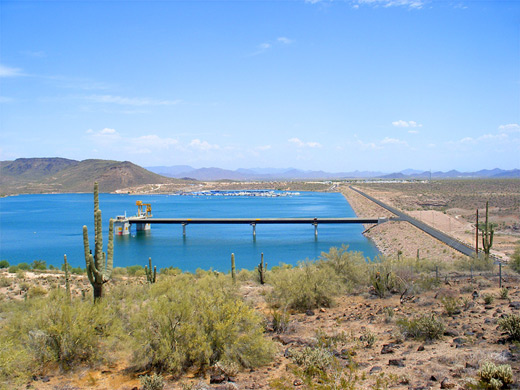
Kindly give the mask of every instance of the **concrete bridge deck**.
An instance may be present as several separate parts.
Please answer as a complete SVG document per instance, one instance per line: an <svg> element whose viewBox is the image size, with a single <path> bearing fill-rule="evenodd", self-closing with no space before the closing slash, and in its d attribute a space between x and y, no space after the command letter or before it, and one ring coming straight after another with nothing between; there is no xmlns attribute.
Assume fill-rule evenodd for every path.
<svg viewBox="0 0 520 390"><path fill-rule="evenodd" d="M127 221L131 224L135 223L158 224L181 224L185 225L190 224L271 224L351 224L355 223L368 224L374 224L386 221L388 219L370 218L143 218L134 218L130 217Z"/></svg>

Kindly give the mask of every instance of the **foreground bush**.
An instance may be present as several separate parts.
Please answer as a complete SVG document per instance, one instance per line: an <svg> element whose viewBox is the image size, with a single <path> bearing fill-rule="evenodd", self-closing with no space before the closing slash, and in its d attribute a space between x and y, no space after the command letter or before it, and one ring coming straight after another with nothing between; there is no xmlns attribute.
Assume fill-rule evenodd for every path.
<svg viewBox="0 0 520 390"><path fill-rule="evenodd" d="M512 369L510 365L500 365L496 366L493 362L485 362L482 367L478 374L480 380L480 384L486 389L500 390L513 383L513 378Z"/></svg>
<svg viewBox="0 0 520 390"><path fill-rule="evenodd" d="M499 327L507 333L513 341L520 341L520 315L511 314L506 316L502 318L498 321Z"/></svg>
<svg viewBox="0 0 520 390"><path fill-rule="evenodd" d="M299 311L303 311L319 307L330 307L333 302L333 298L346 289L341 284L337 274L334 271L332 267L325 266L319 262L306 261L299 263L298 267L290 268L280 268L270 274L270 282L273 286L273 290L270 298L272 306L285 307Z"/></svg>
<svg viewBox="0 0 520 390"><path fill-rule="evenodd" d="M409 338L419 339L429 341L440 339L443 335L445 327L442 321L436 319L434 315L423 315L414 319L402 318L397 321L399 329L403 335Z"/></svg>
<svg viewBox="0 0 520 390"><path fill-rule="evenodd" d="M178 374L191 367L204 371L217 362L236 363L243 367L252 367L266 363L272 358L273 350L272 342L263 337L263 324L261 318L237 296L228 279L209 274L203 275L199 278L186 274L171 278L165 278L152 286L149 298L143 302L141 307L131 320L132 338L134 342L134 362L138 367Z"/></svg>

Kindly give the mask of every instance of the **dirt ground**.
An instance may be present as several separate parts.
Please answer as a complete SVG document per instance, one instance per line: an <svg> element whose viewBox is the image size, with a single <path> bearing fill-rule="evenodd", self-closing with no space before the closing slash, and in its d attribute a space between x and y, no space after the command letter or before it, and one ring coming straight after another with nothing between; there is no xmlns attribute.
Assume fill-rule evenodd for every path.
<svg viewBox="0 0 520 390"><path fill-rule="evenodd" d="M290 314L287 332L279 334L269 330L265 336L274 340L278 351L273 362L265 367L241 371L229 382L210 385L210 377L195 377L192 373L178 379L166 376L165 389L274 389L276 381L286 384L285 388L308 389L290 356L292 351L316 346L319 338L327 337L339 340L334 350L340 366L352 373L351 383L354 389L433 389L446 388L467 389L467 384L475 380L480 366L486 361L512 365L515 378L520 378L520 352L497 328L498 319L505 314L520 314L520 290L517 279L504 283L509 289L509 299L500 299L497 282L479 276L472 280L462 278L444 283L430 291L410 296L403 300L397 294L381 299L366 291L339 297L333 307L316 309L305 313ZM116 362L95 368L81 367L69 373L61 373L57 368L48 370L45 375L37 376L24 388L44 390L103 389L140 390L139 374L129 370L128 360L121 359ZM399 333L398 320L402 317L412 318L423 314L434 315L444 323L446 328L441 339L429 342L404 338ZM264 296L268 287L249 282L243 285L241 291L246 300L269 319ZM7 275L4 271L2 277L13 277L13 291L19 289L19 284L25 281L38 282L45 287L48 276L63 279L63 274L45 274L31 273L26 280ZM440 299L447 296L454 297L465 303L460 311L449 317ZM78 276L73 279L74 290L80 291L84 285L83 277ZM487 305L482 297L491 293L496 299ZM371 342L366 341L367 334L372 336Z"/></svg>

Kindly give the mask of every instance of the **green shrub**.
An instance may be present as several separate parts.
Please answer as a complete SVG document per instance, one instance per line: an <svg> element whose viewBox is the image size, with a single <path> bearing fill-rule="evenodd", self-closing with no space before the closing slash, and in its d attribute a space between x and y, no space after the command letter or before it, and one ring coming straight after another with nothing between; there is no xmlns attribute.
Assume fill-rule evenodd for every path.
<svg viewBox="0 0 520 390"><path fill-rule="evenodd" d="M0 280L0 287L8 287L12 285L13 283L13 279L11 278L5 277L1 277Z"/></svg>
<svg viewBox="0 0 520 390"><path fill-rule="evenodd" d="M9 263L7 260L0 260L0 269L7 268L11 265Z"/></svg>
<svg viewBox="0 0 520 390"><path fill-rule="evenodd" d="M173 278L165 278L150 287L150 298L145 301L131 320L131 327L134 343L134 361L137 366L143 368L155 368L162 371L178 374L191 367L204 370L219 361L234 362L243 367L252 367L266 363L271 359L273 351L273 343L263 337L263 321L235 292L228 280L209 274L199 279L184 274Z"/></svg>
<svg viewBox="0 0 520 390"><path fill-rule="evenodd" d="M470 258L466 256L462 258L455 262L455 267L460 270L471 271L469 270L478 271L491 271L494 266L494 262L492 258L487 258L484 256L480 256L477 258Z"/></svg>
<svg viewBox="0 0 520 390"><path fill-rule="evenodd" d="M37 285L33 286L32 286L27 290L27 294L28 298L36 298L44 296L47 294L47 290L44 287Z"/></svg>
<svg viewBox="0 0 520 390"><path fill-rule="evenodd" d="M19 269L17 265L11 265L10 267L9 265L8 272L11 273L17 273L18 269Z"/></svg>
<svg viewBox="0 0 520 390"><path fill-rule="evenodd" d="M517 246L512 256L511 257L509 264L512 269L517 272L520 273L520 246Z"/></svg>
<svg viewBox="0 0 520 390"><path fill-rule="evenodd" d="M508 288L504 287L502 289L501 287L499 294L499 298L502 299L506 300L509 299L509 292Z"/></svg>
<svg viewBox="0 0 520 390"><path fill-rule="evenodd" d="M455 314L460 313L460 300L454 297L450 296L445 296L440 299L443 306L445 310L447 315L451 316Z"/></svg>
<svg viewBox="0 0 520 390"><path fill-rule="evenodd" d="M140 377L140 383L142 387L142 390L162 390L164 387L164 380L162 376L154 373L152 376L145 375Z"/></svg>
<svg viewBox="0 0 520 390"><path fill-rule="evenodd" d="M144 276L144 269L142 266L138 265L132 265L134 266L130 266L126 267L128 275L131 276L135 276L135 275L138 270L142 270Z"/></svg>
<svg viewBox="0 0 520 390"><path fill-rule="evenodd" d="M510 337L514 341L520 341L520 315L512 314L499 319L498 323L500 328L506 332Z"/></svg>
<svg viewBox="0 0 520 390"><path fill-rule="evenodd" d="M330 368L334 361L334 356L328 349L322 348L316 348L306 347L300 351L291 349L290 354L291 359L298 365L301 366L305 374L310 375L315 375L326 372Z"/></svg>
<svg viewBox="0 0 520 390"><path fill-rule="evenodd" d="M485 362L478 373L480 383L483 387L487 389L498 390L502 389L509 385L513 383L513 376L512 369L510 365L500 365L496 366L493 362Z"/></svg>
<svg viewBox="0 0 520 390"><path fill-rule="evenodd" d="M440 339L443 335L445 327L442 321L436 319L434 315L422 315L413 319L401 318L396 322L401 332L405 337L430 341Z"/></svg>
<svg viewBox="0 0 520 390"><path fill-rule="evenodd" d="M111 310L103 302L93 305L89 302L77 301L70 302L62 291L53 291L49 297L29 300L25 303L16 306L0 332L0 344L7 340L15 340L17 348L26 352L35 363L43 365L49 362L56 362L63 369L69 369L75 364L81 362L90 363L103 359L109 347L108 338L114 330L118 328L114 323L115 319Z"/></svg>
<svg viewBox="0 0 520 390"><path fill-rule="evenodd" d="M126 276L128 275L128 271L127 268L121 267L114 267L113 270L112 275L115 276Z"/></svg>
<svg viewBox="0 0 520 390"><path fill-rule="evenodd" d="M370 283L373 289L373 291L378 297L383 298L387 296L387 294L395 292L400 292L403 290L404 284L402 280L392 271L392 262L388 261L380 262L373 263L370 269Z"/></svg>
<svg viewBox="0 0 520 390"><path fill-rule="evenodd" d="M333 297L337 295L344 290L332 268L324 266L320 263L309 261L299 263L297 267L290 269L279 268L276 272L271 272L270 281L273 286L273 290L270 298L273 303L280 307L287 307L299 311L303 311L319 307L330 307L333 302Z"/></svg>
<svg viewBox="0 0 520 390"><path fill-rule="evenodd" d="M360 340L363 345L364 348L371 348L375 345L376 339L376 335L372 332L368 330L365 330L360 337Z"/></svg>
<svg viewBox="0 0 520 390"><path fill-rule="evenodd" d="M348 245L344 245L340 248L334 247L330 248L329 253L323 252L321 253L322 266L331 268L348 290L352 290L360 286L366 286L368 281L368 265L366 260L361 252L356 252L348 251Z"/></svg>
<svg viewBox="0 0 520 390"><path fill-rule="evenodd" d="M488 305L494 302L495 297L491 294L485 294L483 297L484 303Z"/></svg>
<svg viewBox="0 0 520 390"><path fill-rule="evenodd" d="M18 264L18 269L23 270L25 270L26 271L31 269L31 266L27 263L23 262Z"/></svg>
<svg viewBox="0 0 520 390"><path fill-rule="evenodd" d="M46 270L47 268L46 262L42 260L34 260L31 264L31 266L30 266L32 270Z"/></svg>

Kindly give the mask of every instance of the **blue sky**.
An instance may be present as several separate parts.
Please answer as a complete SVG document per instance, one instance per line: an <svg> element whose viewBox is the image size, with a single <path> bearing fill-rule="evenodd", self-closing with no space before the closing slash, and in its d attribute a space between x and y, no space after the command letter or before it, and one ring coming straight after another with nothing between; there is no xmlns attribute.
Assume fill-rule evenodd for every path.
<svg viewBox="0 0 520 390"><path fill-rule="evenodd" d="M69 1L0 1L0 161L24 157L65 157L79 160L93 158L128 160L143 166L188 164L197 167L216 166L229 169L260 167L294 168L334 171L371 170L390 172L408 168L440 170L458 169L467 171L498 167L506 169L520 168L520 1L346 0L342 1Z"/></svg>

